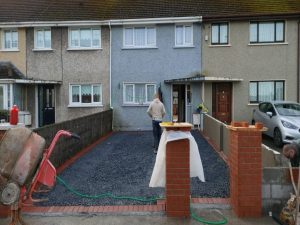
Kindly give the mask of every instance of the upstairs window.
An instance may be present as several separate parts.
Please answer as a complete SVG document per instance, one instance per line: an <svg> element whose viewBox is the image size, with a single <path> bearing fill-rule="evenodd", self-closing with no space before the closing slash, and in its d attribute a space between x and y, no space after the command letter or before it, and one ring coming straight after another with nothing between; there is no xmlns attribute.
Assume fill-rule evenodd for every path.
<svg viewBox="0 0 300 225"><path fill-rule="evenodd" d="M70 85L70 106L94 106L101 105L102 103L102 88L101 84L85 84L79 85L74 84Z"/></svg>
<svg viewBox="0 0 300 225"><path fill-rule="evenodd" d="M284 81L251 81L249 85L249 93L250 103L257 103L263 101L282 100L284 100Z"/></svg>
<svg viewBox="0 0 300 225"><path fill-rule="evenodd" d="M49 28L37 28L35 29L34 42L34 48L37 49L51 49L51 29Z"/></svg>
<svg viewBox="0 0 300 225"><path fill-rule="evenodd" d="M123 100L124 104L149 104L153 99L154 93L155 95L156 86L155 84L147 83L125 83L123 87Z"/></svg>
<svg viewBox="0 0 300 225"><path fill-rule="evenodd" d="M228 38L228 23L213 23L211 26L211 44L214 45L227 45L229 43Z"/></svg>
<svg viewBox="0 0 300 225"><path fill-rule="evenodd" d="M193 26L191 25L176 25L175 28L175 46L181 47L182 46L193 46Z"/></svg>
<svg viewBox="0 0 300 225"><path fill-rule="evenodd" d="M250 25L250 43L277 43L284 42L285 40L285 25L284 21L276 21L274 22L251 22Z"/></svg>
<svg viewBox="0 0 300 225"><path fill-rule="evenodd" d="M4 30L3 33L3 49L8 50L17 50L18 48L18 31L16 30Z"/></svg>
<svg viewBox="0 0 300 225"><path fill-rule="evenodd" d="M100 28L70 28L69 31L69 48L74 49L90 49L97 48L95 49L101 48L101 32Z"/></svg>
<svg viewBox="0 0 300 225"><path fill-rule="evenodd" d="M124 28L124 47L131 48L139 48L156 47L156 28L154 27L128 27Z"/></svg>

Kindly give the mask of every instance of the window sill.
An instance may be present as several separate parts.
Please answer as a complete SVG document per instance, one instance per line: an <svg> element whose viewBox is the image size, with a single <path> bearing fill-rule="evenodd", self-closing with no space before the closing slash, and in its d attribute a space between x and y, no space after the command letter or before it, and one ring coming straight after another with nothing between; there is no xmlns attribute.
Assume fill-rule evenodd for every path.
<svg viewBox="0 0 300 225"><path fill-rule="evenodd" d="M184 45L180 46L175 46L172 48L177 49L190 48L195 48L195 46L193 45Z"/></svg>
<svg viewBox="0 0 300 225"><path fill-rule="evenodd" d="M248 103L248 106L258 106L260 104L258 103Z"/></svg>
<svg viewBox="0 0 300 225"><path fill-rule="evenodd" d="M273 42L275 43L249 43L248 46L262 46L277 45L288 45L288 42L281 42L277 43Z"/></svg>
<svg viewBox="0 0 300 225"><path fill-rule="evenodd" d="M32 51L38 51L36 52L44 51L42 52L47 51L53 51L55 50L51 48L47 48L43 49L42 48L40 49L34 48L36 49L32 49Z"/></svg>
<svg viewBox="0 0 300 225"><path fill-rule="evenodd" d="M208 46L213 48L214 47L230 47L233 45L229 44L219 44L213 45L211 44Z"/></svg>
<svg viewBox="0 0 300 225"><path fill-rule="evenodd" d="M80 108L80 107L84 108L93 107L103 107L103 104L70 104L69 103L68 108Z"/></svg>
<svg viewBox="0 0 300 225"><path fill-rule="evenodd" d="M124 104L121 106L126 107L147 107L151 104L149 103L145 103L143 104Z"/></svg>
<svg viewBox="0 0 300 225"><path fill-rule="evenodd" d="M17 49L1 49L0 51L3 52L18 52L21 50Z"/></svg>
<svg viewBox="0 0 300 225"><path fill-rule="evenodd" d="M102 48L67 48L67 51L93 51L102 50Z"/></svg>
<svg viewBox="0 0 300 225"><path fill-rule="evenodd" d="M151 49L158 49L158 47L154 46L152 47L123 47L122 50L136 50Z"/></svg>

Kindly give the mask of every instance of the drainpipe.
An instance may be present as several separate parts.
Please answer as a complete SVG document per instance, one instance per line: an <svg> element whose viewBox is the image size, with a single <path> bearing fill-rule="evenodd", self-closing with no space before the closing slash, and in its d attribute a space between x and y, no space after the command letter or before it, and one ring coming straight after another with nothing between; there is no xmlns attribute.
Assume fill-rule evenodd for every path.
<svg viewBox="0 0 300 225"><path fill-rule="evenodd" d="M299 90L300 88L300 83L299 85L300 79L300 54L299 56L300 52L300 21L298 21L298 33L297 38L298 36L297 49L297 101L299 104L300 100L300 92L299 94L300 90Z"/></svg>
<svg viewBox="0 0 300 225"><path fill-rule="evenodd" d="M109 66L109 89L110 87L109 93L110 97L108 98L110 98L109 102L111 110L113 108L112 105L112 71L111 73L112 67L112 55L111 57L112 49L111 51L112 45L112 34L111 25L111 21L109 21L109 22L110 38L109 36L110 40L110 44L109 48L110 50L108 51L110 51L109 55L110 53Z"/></svg>

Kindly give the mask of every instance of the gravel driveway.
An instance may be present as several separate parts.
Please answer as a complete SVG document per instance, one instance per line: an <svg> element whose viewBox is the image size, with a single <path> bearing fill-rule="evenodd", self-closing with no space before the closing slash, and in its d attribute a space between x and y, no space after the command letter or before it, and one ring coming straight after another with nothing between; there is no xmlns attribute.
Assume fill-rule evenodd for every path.
<svg viewBox="0 0 300 225"><path fill-rule="evenodd" d="M155 157L152 146L152 132L148 131L141 131L139 132L116 132L99 144L92 150L79 159L73 164L62 172L59 176L75 189L80 192L91 195L95 195L107 192L113 193L114 195L147 197L164 197L164 188L150 188L149 183L155 161ZM203 164L206 181L204 184L196 178L192 178L191 183L191 191L192 197L229 197L229 176L228 167L201 135L198 131L191 131L198 145ZM120 199L119 200L108 198L92 199L79 197L71 193L62 185L58 183L51 192L37 197L46 197L50 200L39 204L48 206L55 205L82 205L86 206L93 205L117 205L146 204L143 202L132 201Z"/></svg>

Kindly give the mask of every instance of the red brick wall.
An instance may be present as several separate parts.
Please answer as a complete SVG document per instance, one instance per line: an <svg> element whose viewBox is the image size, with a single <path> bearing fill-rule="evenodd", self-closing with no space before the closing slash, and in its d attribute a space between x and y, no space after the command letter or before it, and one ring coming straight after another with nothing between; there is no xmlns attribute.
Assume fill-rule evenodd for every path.
<svg viewBox="0 0 300 225"><path fill-rule="evenodd" d="M246 127L231 127L230 134L230 151L229 155L230 177L230 190L231 204L236 215L240 217L261 217L262 207L262 164L261 149L262 135L260 130L253 126L248 127L248 124L242 125Z"/></svg>
<svg viewBox="0 0 300 225"><path fill-rule="evenodd" d="M166 150L166 210L167 216L176 217L190 217L190 175L189 144L189 139L181 139L183 140L178 140L167 143Z"/></svg>

